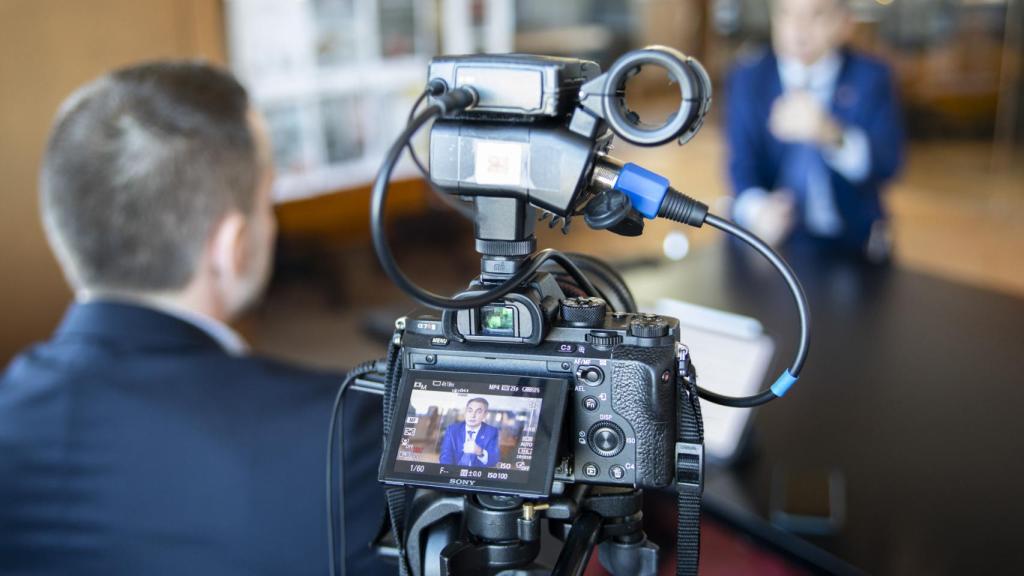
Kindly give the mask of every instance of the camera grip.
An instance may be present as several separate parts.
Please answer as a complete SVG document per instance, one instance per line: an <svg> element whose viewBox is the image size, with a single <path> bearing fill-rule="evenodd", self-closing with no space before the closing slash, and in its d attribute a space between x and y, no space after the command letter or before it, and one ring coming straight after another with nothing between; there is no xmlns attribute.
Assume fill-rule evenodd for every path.
<svg viewBox="0 0 1024 576"><path fill-rule="evenodd" d="M612 409L627 420L632 427L636 441L635 448L636 484L643 487L664 487L672 483L674 474L674 444L676 440L676 424L675 411L676 403L675 378L661 379L666 370L671 376L674 357L673 347L649 347L619 346L612 353Z"/></svg>

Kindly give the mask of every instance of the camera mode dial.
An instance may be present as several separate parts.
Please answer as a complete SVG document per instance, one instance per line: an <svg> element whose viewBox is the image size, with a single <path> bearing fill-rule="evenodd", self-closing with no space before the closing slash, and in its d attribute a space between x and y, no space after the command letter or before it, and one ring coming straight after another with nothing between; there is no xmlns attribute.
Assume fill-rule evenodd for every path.
<svg viewBox="0 0 1024 576"><path fill-rule="evenodd" d="M629 333L631 336L645 338L654 338L667 336L669 332L669 323L663 318L654 314L642 314L629 323Z"/></svg>
<svg viewBox="0 0 1024 576"><path fill-rule="evenodd" d="M607 309L607 304L603 299L594 297L573 297L562 300L561 309L562 316L566 323L576 327L596 327L603 325Z"/></svg>

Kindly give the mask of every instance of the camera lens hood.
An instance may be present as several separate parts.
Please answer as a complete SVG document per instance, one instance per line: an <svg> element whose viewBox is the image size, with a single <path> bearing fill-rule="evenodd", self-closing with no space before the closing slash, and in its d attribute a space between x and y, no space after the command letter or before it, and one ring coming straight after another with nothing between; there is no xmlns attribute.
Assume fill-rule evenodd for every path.
<svg viewBox="0 0 1024 576"><path fill-rule="evenodd" d="M663 46L650 46L643 49L628 52L616 61L607 72L583 85L581 89L580 102L585 109L605 120L614 133L628 142L643 146L657 146L676 139L683 145L699 130L710 107L712 96L711 82L705 70L698 61L672 48ZM679 109L662 125L654 125L643 122L639 115L627 108L625 98L626 82L644 66L662 67L679 86L681 100Z"/></svg>

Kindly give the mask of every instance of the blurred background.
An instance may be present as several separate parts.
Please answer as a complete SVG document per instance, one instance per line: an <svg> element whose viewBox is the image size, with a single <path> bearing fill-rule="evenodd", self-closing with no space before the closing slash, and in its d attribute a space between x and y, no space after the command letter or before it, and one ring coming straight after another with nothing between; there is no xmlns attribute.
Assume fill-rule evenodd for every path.
<svg viewBox="0 0 1024 576"><path fill-rule="evenodd" d="M279 176L276 190L281 230L277 288L315 278L329 304L343 309L397 298L377 272L368 239L368 184L424 81L426 63L433 54L516 51L592 58L606 67L626 50L651 44L670 45L699 58L710 72L719 97L701 134L687 145L638 150L620 144L615 153L666 175L683 190L709 204L727 195L720 117L722 79L739 54L769 39L768 6L764 0L513 1L509 0L179 0L63 2L59 0L5 0L0 3L0 116L4 128L0 152L3 178L0 244L9 277L1 304L5 327L0 338L0 358L7 359L27 343L45 337L56 324L70 295L45 244L37 213L37 169L49 124L59 102L78 85L115 66L156 57L199 57L229 65L243 80L270 122ZM908 165L886 197L893 216L897 264L1011 294L1024 295L1024 165L1020 143L1024 122L1021 3L998 0L851 0L856 18L855 46L886 61L896 72L910 139ZM404 223L394 230L400 244L406 237L447 250L471 249L470 230L430 195L406 162L389 212ZM563 248L577 246L614 260L660 256L667 229L656 224L641 239L626 239L579 228L568 238L545 237L541 242ZM637 82L637 109L655 110L673 89L655 75ZM329 365L348 366L361 356L336 350ZM722 240L716 233L696 233L687 238L692 246ZM446 288L458 289L469 277L454 272ZM259 334L272 348L278 334ZM464 264L475 266L473 253L468 250ZM424 256L406 258L414 268Z"/></svg>
<svg viewBox="0 0 1024 576"><path fill-rule="evenodd" d="M37 174L47 132L58 105L75 87L117 66L152 58L195 57L222 63L237 73L270 123L278 174L275 190L280 234L273 284L265 302L242 322L241 330L259 351L316 366L341 369L381 354L395 318L413 306L381 273L369 240L369 183L425 81L427 61L436 54L513 51L590 58L606 67L625 51L655 43L674 47L703 61L718 92L709 119L691 143L644 149L618 143L614 155L666 175L677 188L716 208L728 195L720 90L730 66L770 38L767 0L226 0L0 0L0 199L0 260L6 273L0 306L0 362L51 334L71 297L44 239L37 208ZM891 272L838 272L807 283L824 321L815 337L820 361L856 352L848 344L885 334L885 350L858 351L862 372L828 376L833 409L818 411L814 393L796 397L785 416L759 418L766 454L785 440L836 428L848 448L813 446L789 459L842 468L849 481L848 530L817 543L871 571L894 573L956 573L971 570L977 551L998 548L992 567L1024 566L1014 538L1021 535L1021 505L998 499L1021 475L1006 473L996 456L1019 455L1018 392L1016 368L1024 320L1024 13L1020 0L849 0L856 20L853 46L886 62L895 73L909 139L906 167L884 196L891 214L896 251ZM671 284L675 297L756 315L760 285L742 272L723 272L722 283L696 284L698 278L716 270L725 239L713 230L685 231L654 221L640 238L625 238L576 226L568 237L539 226L539 245L596 254L624 270L649 270L639 298L650 300ZM389 204L393 250L410 276L436 292L458 292L479 271L470 224L436 198L408 160L399 168ZM940 514L932 507L957 498L920 488L948 455L907 446L870 461L854 437L873 430L873 440L941 434L953 422L977 424L988 436L951 442L978 455L977 483L965 489L1013 528L1001 533L990 516L979 527L971 498ZM655 115L671 108L672 90L662 75L644 73L631 84L630 107ZM741 481L760 516L769 515L774 462L762 461ZM995 386L998 392L965 412L943 404L916 404L922 396L955 398L963 386ZM768 330L780 334L779 358L787 357L788 302L780 292L777 317L766 320ZM913 369L963 355L991 367L991 375L948 368ZM882 390L906 393L890 403L880 396L852 400L853 389L868 390L872 382ZM934 378L951 378L940 393L922 391ZM975 533L967 544L955 540L960 529ZM811 422L804 428L786 428L781 420ZM891 529L877 528L883 509ZM726 296L743 288L750 292L731 301Z"/></svg>

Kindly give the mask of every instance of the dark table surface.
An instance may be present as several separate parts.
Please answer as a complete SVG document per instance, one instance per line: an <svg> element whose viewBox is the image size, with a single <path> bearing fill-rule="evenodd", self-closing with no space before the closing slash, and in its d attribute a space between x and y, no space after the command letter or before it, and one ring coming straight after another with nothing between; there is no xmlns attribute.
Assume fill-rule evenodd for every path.
<svg viewBox="0 0 1024 576"><path fill-rule="evenodd" d="M811 541L867 572L882 574L945 574L1024 573L1024 376L1024 299L965 285L894 265L879 267L805 247L786 253L807 291L813 322L812 351L801 379L786 397L759 409L754 415L748 457L726 470L709 470L709 485L736 483L736 492L709 492L709 498L725 498L755 518L768 519L773 468L838 468L846 479L846 520L836 535ZM797 327L795 309L781 279L759 256L737 245L724 243L699 250L681 262L630 269L626 280L658 276L656 287L646 281L640 300L665 296L757 317L778 343L771 380L791 362Z"/></svg>

